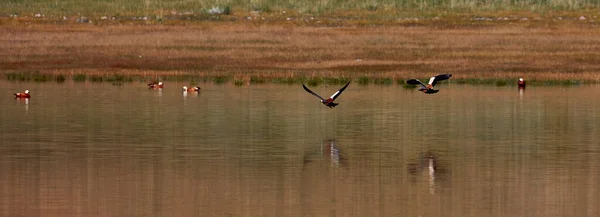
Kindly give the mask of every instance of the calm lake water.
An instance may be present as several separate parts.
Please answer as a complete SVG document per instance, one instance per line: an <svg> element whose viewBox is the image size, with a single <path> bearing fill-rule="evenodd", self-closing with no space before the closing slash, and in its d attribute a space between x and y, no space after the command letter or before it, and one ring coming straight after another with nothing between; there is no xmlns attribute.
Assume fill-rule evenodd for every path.
<svg viewBox="0 0 600 217"><path fill-rule="evenodd" d="M144 83L131 83L120 86L96 83L19 83L0 81L0 217L63 217L68 216L129 217L246 216L251 217L316 216L415 216L497 217L516 216L600 216L600 86L548 87L531 86L521 94L513 87L479 86L444 84L438 94L430 95L396 86L362 86L354 83L336 100L341 104L334 109L327 108L297 85L269 84L242 86L203 84L201 93L184 96L180 90L184 83L167 82L164 90L148 90ZM311 89L327 97L342 85L323 85ZM13 99L12 92L31 90L32 98L27 101ZM429 172L429 155L436 157L436 172Z"/></svg>

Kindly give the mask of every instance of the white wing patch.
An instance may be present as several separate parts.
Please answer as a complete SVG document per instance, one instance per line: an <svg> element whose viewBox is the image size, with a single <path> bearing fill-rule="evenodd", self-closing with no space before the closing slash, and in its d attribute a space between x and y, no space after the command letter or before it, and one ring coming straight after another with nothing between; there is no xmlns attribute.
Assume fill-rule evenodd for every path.
<svg viewBox="0 0 600 217"><path fill-rule="evenodd" d="M435 77L431 77L428 83L430 85L432 85L436 77L434 76Z"/></svg>
<svg viewBox="0 0 600 217"><path fill-rule="evenodd" d="M332 98L332 99L341 92L339 91L335 92L330 98Z"/></svg>

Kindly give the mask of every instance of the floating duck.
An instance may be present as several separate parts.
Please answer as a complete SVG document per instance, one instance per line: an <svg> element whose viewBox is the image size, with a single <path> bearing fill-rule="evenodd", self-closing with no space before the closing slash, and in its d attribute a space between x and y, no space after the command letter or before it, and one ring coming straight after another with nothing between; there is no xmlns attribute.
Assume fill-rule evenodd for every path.
<svg viewBox="0 0 600 217"><path fill-rule="evenodd" d="M430 79L427 85L426 85L419 80L417 79L411 79L407 81L406 82L406 83L414 85L421 85L421 86L418 91L421 91L427 94L433 94L439 92L439 90L434 90L433 87L440 81L446 80L452 77L452 75L450 74L442 74L435 76L430 78Z"/></svg>
<svg viewBox="0 0 600 217"><path fill-rule="evenodd" d="M338 105L338 103L334 103L334 100L347 88L350 83L349 81L348 83L339 90L333 94L330 98L326 99L325 99L312 91L305 86L304 84L302 85L305 90L309 93L319 98L324 105L329 107L332 108L333 108Z"/></svg>
<svg viewBox="0 0 600 217"><path fill-rule="evenodd" d="M149 89L161 89L163 88L163 84L162 82L158 82L158 83L153 82L153 83L148 84Z"/></svg>
<svg viewBox="0 0 600 217"><path fill-rule="evenodd" d="M201 88L197 86L196 87L192 87L188 88L187 86L183 86L183 92L199 92L199 91Z"/></svg>
<svg viewBox="0 0 600 217"><path fill-rule="evenodd" d="M20 93L14 93L16 99L17 98L29 98L31 97L30 94L29 90L25 90L24 92Z"/></svg>
<svg viewBox="0 0 600 217"><path fill-rule="evenodd" d="M520 89L524 89L526 87L526 83L523 78L519 78L518 85L518 86Z"/></svg>

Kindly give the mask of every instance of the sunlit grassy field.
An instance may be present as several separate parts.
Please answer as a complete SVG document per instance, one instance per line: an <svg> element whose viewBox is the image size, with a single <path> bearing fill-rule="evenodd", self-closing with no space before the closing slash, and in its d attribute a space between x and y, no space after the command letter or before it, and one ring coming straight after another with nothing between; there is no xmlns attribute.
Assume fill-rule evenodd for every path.
<svg viewBox="0 0 600 217"><path fill-rule="evenodd" d="M454 82L507 84L515 82L517 78L524 77L532 83L599 83L600 44L597 1L514 1L504 4L500 1L423 1L419 3L394 1L266 1L259 2L221 1L109 1L103 2L9 0L0 4L0 33L3 37L0 41L0 72L9 80L60 80L124 81L156 79L208 80L241 84L252 82L313 83L340 83L352 79L365 83L395 84L413 77L425 78L438 73L454 73Z"/></svg>

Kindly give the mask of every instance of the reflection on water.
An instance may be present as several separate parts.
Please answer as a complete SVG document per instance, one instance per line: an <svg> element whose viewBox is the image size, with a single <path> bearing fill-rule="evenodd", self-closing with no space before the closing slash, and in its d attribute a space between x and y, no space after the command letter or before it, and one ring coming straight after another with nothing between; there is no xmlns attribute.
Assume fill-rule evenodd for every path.
<svg viewBox="0 0 600 217"><path fill-rule="evenodd" d="M449 171L448 170L449 166L439 165L438 160L434 153L429 151L421 154L417 162L412 162L408 163L408 172L412 177L414 182L420 181L415 178L416 177L425 171L426 171L429 188L429 193L433 195L435 191L436 186L442 181L443 176L448 176ZM436 176L438 179L436 183Z"/></svg>
<svg viewBox="0 0 600 217"><path fill-rule="evenodd" d="M303 162L305 167L309 164L315 161L319 161L324 160L332 167L338 168L342 165L346 165L347 159L342 156L338 142L334 139L327 139L320 142L320 144L317 149L305 154Z"/></svg>
<svg viewBox="0 0 600 217"><path fill-rule="evenodd" d="M188 96L191 97L198 97L200 93L198 92L191 92L183 91L183 96L185 100Z"/></svg>
<svg viewBox="0 0 600 217"><path fill-rule="evenodd" d="M28 112L29 104L29 98L16 98L15 101L19 104L24 104L24 106L23 106L26 112L27 110Z"/></svg>
<svg viewBox="0 0 600 217"><path fill-rule="evenodd" d="M518 87L519 97L519 99L522 99L523 97L523 95L525 91L525 87Z"/></svg>
<svg viewBox="0 0 600 217"><path fill-rule="evenodd" d="M598 101L600 86L562 87L530 87L517 95L512 87L446 85L443 93L428 95L395 86L350 86L338 100L341 106L331 109L314 103L314 98L298 85L252 85L243 87L205 84L200 95L181 96L181 84L169 83L162 90L148 90L145 83L132 83L117 87L109 84L81 83L3 83L0 87L7 97L0 97L0 216L478 216L600 216L600 158ZM11 93L25 87L35 93L29 101L14 101ZM319 93L331 90L331 85L310 88Z"/></svg>

